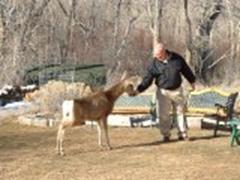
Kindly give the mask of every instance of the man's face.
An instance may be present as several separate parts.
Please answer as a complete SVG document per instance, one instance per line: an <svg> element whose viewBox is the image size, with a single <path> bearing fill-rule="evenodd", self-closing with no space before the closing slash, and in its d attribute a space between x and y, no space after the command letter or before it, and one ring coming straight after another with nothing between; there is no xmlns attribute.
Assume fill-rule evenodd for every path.
<svg viewBox="0 0 240 180"><path fill-rule="evenodd" d="M168 55L163 45L164 44L157 44L154 48L154 57L155 57L160 60L164 60L167 59Z"/></svg>

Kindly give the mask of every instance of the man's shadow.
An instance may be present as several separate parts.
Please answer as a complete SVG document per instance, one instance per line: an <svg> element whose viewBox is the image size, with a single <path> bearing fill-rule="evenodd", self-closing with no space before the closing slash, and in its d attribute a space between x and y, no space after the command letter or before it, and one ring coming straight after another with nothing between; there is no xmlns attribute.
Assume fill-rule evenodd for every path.
<svg viewBox="0 0 240 180"><path fill-rule="evenodd" d="M179 142L181 142L177 139L172 139L168 142L159 141L155 141L147 143L131 144L116 146L112 149L116 149L114 150L118 149L130 148L137 147L152 146L156 146L165 144L169 144Z"/></svg>
<svg viewBox="0 0 240 180"><path fill-rule="evenodd" d="M159 141L155 141L147 143L131 144L116 146L112 149L118 150L117 149L131 148L136 147L152 146L155 146L175 143L182 142L189 142L201 140L207 140L219 138L227 137L230 135L226 134L220 134L217 136L210 135L204 136L192 136L188 138L189 139L184 141L176 139L172 139L168 142Z"/></svg>
<svg viewBox="0 0 240 180"><path fill-rule="evenodd" d="M195 136L189 137L189 141L205 140L207 140L219 138L227 137L230 135L226 134L220 134L216 136L211 135L203 136Z"/></svg>

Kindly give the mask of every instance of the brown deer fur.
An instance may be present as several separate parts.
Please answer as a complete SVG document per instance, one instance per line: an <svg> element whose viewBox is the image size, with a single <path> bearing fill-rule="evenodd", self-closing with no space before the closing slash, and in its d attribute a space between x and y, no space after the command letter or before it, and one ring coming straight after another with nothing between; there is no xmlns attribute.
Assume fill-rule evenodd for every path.
<svg viewBox="0 0 240 180"><path fill-rule="evenodd" d="M102 139L102 133L103 131L108 149L111 149L108 134L107 123L107 119L108 115L112 112L114 105L115 101L125 92L129 95L134 92L134 86L138 80L138 77L132 75L132 77L125 79L121 81L117 84L107 90L103 91L96 92L90 96L84 97L80 99L76 99L67 101L64 101L62 106L63 112L63 117L60 123L57 136L57 151L59 155L64 155L63 148L63 141L65 129L68 127L70 127L84 124L85 121L88 120L96 121L98 129L98 142L100 146L103 146Z"/></svg>

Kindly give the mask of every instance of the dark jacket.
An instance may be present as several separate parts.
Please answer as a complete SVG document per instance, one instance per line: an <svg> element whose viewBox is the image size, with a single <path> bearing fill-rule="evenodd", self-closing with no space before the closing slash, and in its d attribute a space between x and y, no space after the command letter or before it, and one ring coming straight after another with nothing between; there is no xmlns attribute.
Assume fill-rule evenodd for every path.
<svg viewBox="0 0 240 180"><path fill-rule="evenodd" d="M169 55L167 62L158 61L155 57L152 61L147 70L147 73L143 79L143 80L137 89L140 92L142 92L149 87L152 83L155 78L155 84L160 88L172 90L179 88L181 86L182 80L181 75L182 75L187 79L189 83L194 83L196 78L190 68L185 61L183 57L182 57L176 53L168 51L167 51Z"/></svg>

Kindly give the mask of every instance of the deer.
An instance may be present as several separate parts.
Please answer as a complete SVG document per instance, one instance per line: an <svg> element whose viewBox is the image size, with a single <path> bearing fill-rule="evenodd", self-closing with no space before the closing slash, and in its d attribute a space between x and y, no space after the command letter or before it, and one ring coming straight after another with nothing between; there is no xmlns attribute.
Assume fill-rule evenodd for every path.
<svg viewBox="0 0 240 180"><path fill-rule="evenodd" d="M69 100L65 100L62 105L62 119L60 123L58 128L57 139L57 153L62 156L65 155L63 147L63 141L66 128L71 127L77 126L84 125L87 120L95 121L97 125L98 137L98 143L100 147L104 147L102 140L102 132L103 132L107 149L109 150L113 149L111 148L109 139L108 132L107 118L112 111L114 107L116 101L122 94L126 92L130 97L134 91L136 83L139 81L139 77L135 76L121 78L120 82L105 90L100 90L82 98Z"/></svg>

